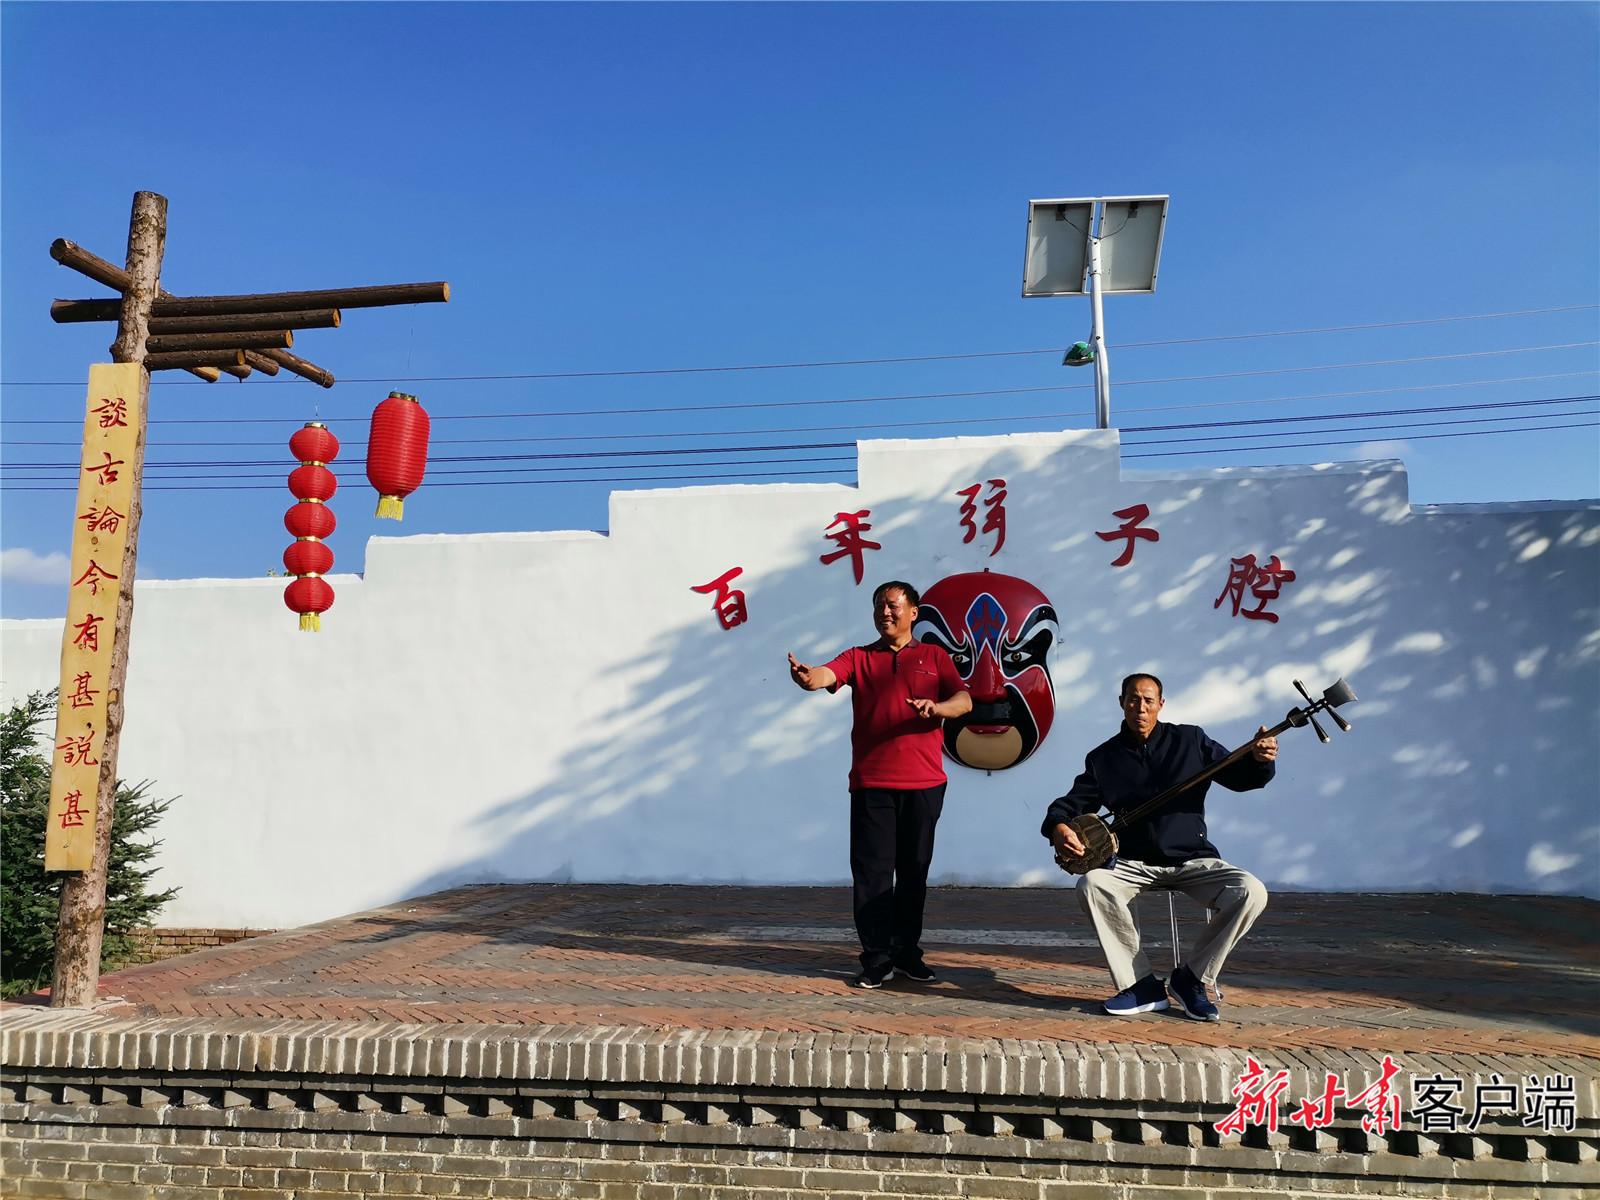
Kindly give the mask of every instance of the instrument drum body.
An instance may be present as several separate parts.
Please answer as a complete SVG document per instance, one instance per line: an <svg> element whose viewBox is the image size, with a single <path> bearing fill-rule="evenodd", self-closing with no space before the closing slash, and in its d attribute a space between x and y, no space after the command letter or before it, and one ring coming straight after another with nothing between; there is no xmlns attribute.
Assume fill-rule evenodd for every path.
<svg viewBox="0 0 1600 1200"><path fill-rule="evenodd" d="M1109 865L1116 855L1119 843L1116 834L1108 824L1097 815L1085 813L1073 818L1066 824L1075 832L1085 848L1083 855L1077 858L1057 856L1058 865L1072 875L1082 875L1092 870Z"/></svg>

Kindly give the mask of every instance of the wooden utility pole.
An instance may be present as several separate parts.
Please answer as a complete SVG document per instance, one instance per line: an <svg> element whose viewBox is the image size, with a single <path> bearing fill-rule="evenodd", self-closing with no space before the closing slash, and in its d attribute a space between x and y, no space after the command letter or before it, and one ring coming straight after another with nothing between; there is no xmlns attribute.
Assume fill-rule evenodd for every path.
<svg viewBox="0 0 1600 1200"><path fill-rule="evenodd" d="M45 852L46 869L63 873L51 998L52 1007L90 1007L97 996L110 855L135 582L150 372L181 368L214 383L222 370L242 380L255 371L276 376L281 366L325 388L335 383L333 374L288 352L295 329L340 327L340 308L448 301L449 285L442 282L267 294L179 298L160 288L167 223L167 199L143 190L134 195L125 268L120 268L61 238L49 251L57 261L122 293L118 300L56 300L50 310L55 322L118 321L111 363L92 366L73 546L73 578L62 650L62 675Z"/></svg>
<svg viewBox="0 0 1600 1200"><path fill-rule="evenodd" d="M127 670L139 526L142 513L141 480L147 431L149 373L141 368L136 376L137 398L133 453L126 465L132 478L131 497L124 519L126 538L121 561L108 673L104 682L104 723L93 817L93 850L87 869L63 874L51 995L51 1007L88 1007L96 997L104 932L106 890L117 781L117 758L125 708L123 692ZM167 199L143 190L134 196L128 239L127 269L130 285L122 299L117 338L111 348L115 363L142 364L145 354L151 308L158 293L165 244ZM70 736L65 717L71 696L63 694L58 714L57 739ZM56 831L59 818L53 803L51 833ZM63 642L72 634L70 615Z"/></svg>

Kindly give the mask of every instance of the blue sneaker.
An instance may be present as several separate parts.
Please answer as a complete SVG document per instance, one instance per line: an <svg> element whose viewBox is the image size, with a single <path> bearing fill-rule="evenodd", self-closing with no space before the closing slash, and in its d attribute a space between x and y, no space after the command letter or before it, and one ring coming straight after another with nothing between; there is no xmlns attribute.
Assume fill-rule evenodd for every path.
<svg viewBox="0 0 1600 1200"><path fill-rule="evenodd" d="M1175 970L1168 982L1168 987L1186 1016L1198 1021L1217 1022L1221 1019L1218 1008L1208 997L1205 986L1193 973L1186 964Z"/></svg>
<svg viewBox="0 0 1600 1200"><path fill-rule="evenodd" d="M1107 1013L1120 1016L1134 1015L1168 1009L1169 1005L1165 988L1159 978L1152 974L1138 980L1133 986L1104 1001L1104 1008Z"/></svg>

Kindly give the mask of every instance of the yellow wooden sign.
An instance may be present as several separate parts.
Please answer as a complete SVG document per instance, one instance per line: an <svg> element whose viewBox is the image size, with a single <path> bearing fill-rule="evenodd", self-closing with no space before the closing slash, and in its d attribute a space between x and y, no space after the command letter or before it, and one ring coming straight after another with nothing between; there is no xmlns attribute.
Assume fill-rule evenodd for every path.
<svg viewBox="0 0 1600 1200"><path fill-rule="evenodd" d="M149 380L142 364L96 364L91 366L73 539L68 610L62 644L60 687L45 854L47 871L83 871L89 868L94 849L97 802L109 696L108 684L115 647L119 591L133 581L120 579L143 448L140 442Z"/></svg>

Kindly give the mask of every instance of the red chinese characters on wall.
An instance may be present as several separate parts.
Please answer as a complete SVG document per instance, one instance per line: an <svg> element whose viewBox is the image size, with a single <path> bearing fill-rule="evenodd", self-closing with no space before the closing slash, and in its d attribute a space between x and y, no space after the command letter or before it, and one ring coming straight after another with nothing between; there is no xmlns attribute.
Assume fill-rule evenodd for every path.
<svg viewBox="0 0 1600 1200"><path fill-rule="evenodd" d="M983 501L986 511L981 532L985 535L994 534L995 540L989 556L995 556L1004 545L1006 534L1006 514L1004 505L1007 495L1007 482L1002 477L986 481L990 491ZM960 510L960 524L965 530L962 540L963 544L970 544L980 533L975 520L979 495L985 484L981 482L959 490L955 494L964 498Z"/></svg>
<svg viewBox="0 0 1600 1200"><path fill-rule="evenodd" d="M1114 567L1123 567L1132 562L1137 541L1141 540L1158 541L1160 536L1158 530L1143 527L1142 523L1150 517L1147 504L1139 503L1123 509L1114 511L1112 515L1124 522L1115 529L1108 531L1096 531L1096 537L1108 542L1125 539L1126 543L1121 553L1110 565Z"/></svg>
<svg viewBox="0 0 1600 1200"><path fill-rule="evenodd" d="M862 535L873 527L865 520L870 514L869 508L852 512L839 512L824 531L824 537L834 541L838 549L819 556L819 560L824 566L848 556L851 561L855 583L859 585L863 579L864 567L864 552L868 550L881 550L881 544L867 539Z"/></svg>
<svg viewBox="0 0 1600 1200"><path fill-rule="evenodd" d="M691 587L692 591L702 594L714 594L712 601L712 607L723 629L730 630L746 622L748 617L745 594L742 590L729 587L730 583L743 572L743 568L735 566L707 584Z"/></svg>
<svg viewBox="0 0 1600 1200"><path fill-rule="evenodd" d="M1270 608L1297 575L1275 554L1261 561L1253 553L1231 558L1227 581L1212 605L1215 610L1228 602L1230 615L1276 625L1281 615ZM960 501L958 522L964 546L990 537L989 558L999 553L1006 541L1008 481L997 476L976 482L953 492ZM822 535L837 548L818 557L824 567L848 557L856 585L863 581L865 552L882 550L881 543L869 539L871 509L836 513ZM1122 544L1109 565L1118 569L1131 564L1141 542L1159 543L1162 533L1151 524L1151 505L1141 502L1111 511L1116 527L1093 531L1100 541ZM728 585L743 568L733 568L717 580L691 589L699 593L713 595L713 608L726 630L749 620L742 593Z"/></svg>
<svg viewBox="0 0 1600 1200"><path fill-rule="evenodd" d="M1258 564L1253 553L1231 559L1229 574L1223 590L1214 603L1214 608L1220 607L1226 599L1231 603L1231 615L1277 623L1280 615L1266 610L1267 606L1280 596L1283 586L1297 578L1295 572L1286 568L1275 554L1264 564ZM1255 608L1244 608L1246 590L1256 601Z"/></svg>

